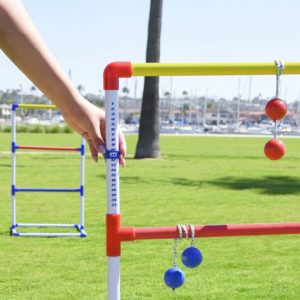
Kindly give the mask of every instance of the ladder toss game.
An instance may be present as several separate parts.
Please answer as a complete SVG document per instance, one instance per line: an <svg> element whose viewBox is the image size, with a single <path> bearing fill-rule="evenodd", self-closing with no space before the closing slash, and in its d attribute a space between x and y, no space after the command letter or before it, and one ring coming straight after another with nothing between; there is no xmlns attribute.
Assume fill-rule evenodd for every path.
<svg viewBox="0 0 300 300"><path fill-rule="evenodd" d="M17 109L42 109L55 110L57 106L51 105L27 104L18 104L14 103L12 106L12 141L11 145L12 159L12 183L11 187L12 205L12 219L11 232L12 236L22 236L31 237L35 236L44 237L85 237L87 236L84 225L84 169L85 165L84 161L85 159L85 143L83 137L82 139L80 147L68 147L44 146L18 145L16 139L16 113ZM80 152L80 182L78 188L46 188L20 187L16 182L16 152L20 150L57 151ZM17 214L16 195L21 192L38 192L67 193L65 192L74 193L79 193L80 197L80 222L75 224L65 224L59 223L55 224L37 223L21 223L17 222ZM74 228L76 232L18 232L18 227L64 228Z"/></svg>
<svg viewBox="0 0 300 300"><path fill-rule="evenodd" d="M184 232L185 237L192 239L192 245L188 249L193 248L193 238L262 235L295 234L300 234L300 222L265 223L253 224L192 225L187 226L182 225L163 227L124 227L121 223L120 203L119 170L118 159L120 155L117 130L118 126L118 101L119 79L135 76L183 76L246 75L277 75L277 84L279 80L278 67L277 62L255 63L251 62L245 63L147 63L113 62L104 69L104 86L106 101L106 139L107 143L106 162L107 207L106 222L106 244L107 266L107 292L108 300L119 300L121 296L120 287L120 269L121 243L136 240L167 239L175 239L174 254L174 269L176 265L176 241L182 237ZM166 277L177 280L169 284L165 277L166 284L173 289L180 286L184 280L184 275L176 270L171 271ZM284 75L300 75L300 62L288 62L284 64ZM279 159L284 153L283 147L278 143L270 151L264 152L269 159ZM196 261L188 261L189 268L199 265L202 260L202 254L192 249L196 254ZM278 96L278 92L276 88L276 103L271 102L271 107L279 107L281 111L285 110ZM276 123L284 114L279 118L274 118L272 113L267 115L274 120L276 130ZM273 140L277 140L275 134Z"/></svg>

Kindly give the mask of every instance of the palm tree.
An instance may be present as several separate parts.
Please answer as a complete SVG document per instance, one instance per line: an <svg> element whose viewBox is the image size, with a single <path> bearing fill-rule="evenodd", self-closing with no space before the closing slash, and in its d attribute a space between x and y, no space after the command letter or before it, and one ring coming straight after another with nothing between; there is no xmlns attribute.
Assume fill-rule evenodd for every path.
<svg viewBox="0 0 300 300"><path fill-rule="evenodd" d="M166 99L170 99L171 95L171 93L167 91L164 93L164 95Z"/></svg>
<svg viewBox="0 0 300 300"><path fill-rule="evenodd" d="M186 99L188 97L188 93L185 89L182 93L184 99Z"/></svg>
<svg viewBox="0 0 300 300"><path fill-rule="evenodd" d="M141 113L138 142L136 149L135 158L156 158L160 157L159 130L159 77L145 77ZM160 41L162 17L162 6L163 0L151 0L148 28L148 35L146 57L146 62L159 62L160 58Z"/></svg>
<svg viewBox="0 0 300 300"><path fill-rule="evenodd" d="M81 94L82 94L85 89L83 85L79 84L77 87L78 92Z"/></svg>
<svg viewBox="0 0 300 300"><path fill-rule="evenodd" d="M162 116L163 116L162 120L168 119L166 120L170 121L172 119L171 112L171 93L169 91L165 91L167 92L164 92L163 106Z"/></svg>
<svg viewBox="0 0 300 300"><path fill-rule="evenodd" d="M182 109L183 117L183 124L186 124L187 120L186 122L186 116L187 114L190 110L190 105L187 103L183 103Z"/></svg>
<svg viewBox="0 0 300 300"><path fill-rule="evenodd" d="M123 93L126 98L129 93L130 92L128 88L127 87L123 87L122 89L122 93Z"/></svg>
<svg viewBox="0 0 300 300"><path fill-rule="evenodd" d="M128 98L127 100L130 90L129 92L128 86L127 88L126 86L122 88L122 92L124 96L124 120L128 119L127 118L127 106Z"/></svg>
<svg viewBox="0 0 300 300"><path fill-rule="evenodd" d="M35 93L37 90L37 89L33 84L30 88L30 93L31 91L34 95Z"/></svg>
<svg viewBox="0 0 300 300"><path fill-rule="evenodd" d="M37 90L36 86L32 85L30 88L30 91L32 100L30 100L34 103L35 103L37 94L36 95Z"/></svg>
<svg viewBox="0 0 300 300"><path fill-rule="evenodd" d="M185 89L182 93L183 98L182 99L182 120L183 126L186 122L186 115L189 109L190 109L189 105L185 103L188 98L188 93Z"/></svg>

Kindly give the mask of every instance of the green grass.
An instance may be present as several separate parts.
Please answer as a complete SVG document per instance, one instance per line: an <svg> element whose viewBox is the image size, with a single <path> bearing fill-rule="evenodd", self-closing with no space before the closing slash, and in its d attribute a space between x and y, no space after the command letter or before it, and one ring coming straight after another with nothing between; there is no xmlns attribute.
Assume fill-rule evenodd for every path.
<svg viewBox="0 0 300 300"><path fill-rule="evenodd" d="M121 170L121 207L123 224L130 226L157 226L183 224L207 224L300 221L300 141L296 139L285 139L287 150L286 156L281 161L275 162L264 159L263 146L267 138L248 138L167 136L161 137L162 158L158 160L132 160L137 136L127 136L128 150L127 167ZM122 300L209 299L300 299L299 236L267 236L263 237L244 237L197 239L195 244L203 251L204 259L200 268L189 270L185 268L186 284L174 292L163 284L163 274L172 264L173 240L124 242L122 249L121 278ZM0 299L106 299L105 216L105 167L102 159L96 165L88 155L86 161L86 230L89 236L85 239L71 238L14 238L9 235L10 219L10 134L0 132ZM17 184L23 187L36 186L76 187L79 180L79 159L77 155L19 154L17 160ZM73 194L25 193L17 196L18 222L78 222L78 196ZM19 133L18 142L23 144L77 146L80 142L75 134L58 134L52 135ZM180 241L178 253L189 245L189 241ZM183 266L178 258L178 266Z"/></svg>

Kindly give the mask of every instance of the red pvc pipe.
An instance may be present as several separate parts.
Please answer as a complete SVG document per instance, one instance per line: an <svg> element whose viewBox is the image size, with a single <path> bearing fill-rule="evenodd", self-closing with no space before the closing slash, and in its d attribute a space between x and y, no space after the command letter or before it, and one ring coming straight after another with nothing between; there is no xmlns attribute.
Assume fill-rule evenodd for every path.
<svg viewBox="0 0 300 300"><path fill-rule="evenodd" d="M132 75L132 66L131 62L113 62L106 66L103 76L104 82L104 90L118 90L119 88L119 78L130 78Z"/></svg>
<svg viewBox="0 0 300 300"><path fill-rule="evenodd" d="M78 148L74 147L65 147L47 146L38 146L22 145L18 145L18 149L36 150L46 150L63 151L78 151Z"/></svg>
<svg viewBox="0 0 300 300"><path fill-rule="evenodd" d="M202 237L200 238L209 237L248 236L257 235L297 234L300 234L300 222L296 222L294 223L280 223L258 224L239 224L217 225L203 225L201 226L195 225L195 237ZM154 227L134 228L134 234L135 240L154 239L159 239L178 238L178 230L176 226L170 227ZM189 231L189 236L191 236L190 229L186 226Z"/></svg>
<svg viewBox="0 0 300 300"><path fill-rule="evenodd" d="M174 239L179 238L179 235L177 226L159 227L121 227L121 214L106 214L106 244L107 256L121 256L121 243L127 241L158 239ZM194 225L195 234L195 238L216 237L245 236L270 235L300 234L300 222L290 222L288 223L272 223L250 224L234 224L212 225ZM188 231L188 237L191 237L191 231L189 226L185 226ZM186 237L184 233L182 238Z"/></svg>

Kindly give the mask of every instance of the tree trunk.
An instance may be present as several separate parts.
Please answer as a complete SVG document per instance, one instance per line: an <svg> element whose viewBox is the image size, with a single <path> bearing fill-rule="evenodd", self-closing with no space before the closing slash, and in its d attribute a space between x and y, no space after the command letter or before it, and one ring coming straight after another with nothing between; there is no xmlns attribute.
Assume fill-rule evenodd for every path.
<svg viewBox="0 0 300 300"><path fill-rule="evenodd" d="M160 157L159 131L160 127L159 122L159 77L145 77L140 122L138 142L136 149L135 158L156 158ZM162 4L163 0L151 0L148 28L148 34L146 58L146 62L159 62L160 58L160 41L162 17Z"/></svg>

